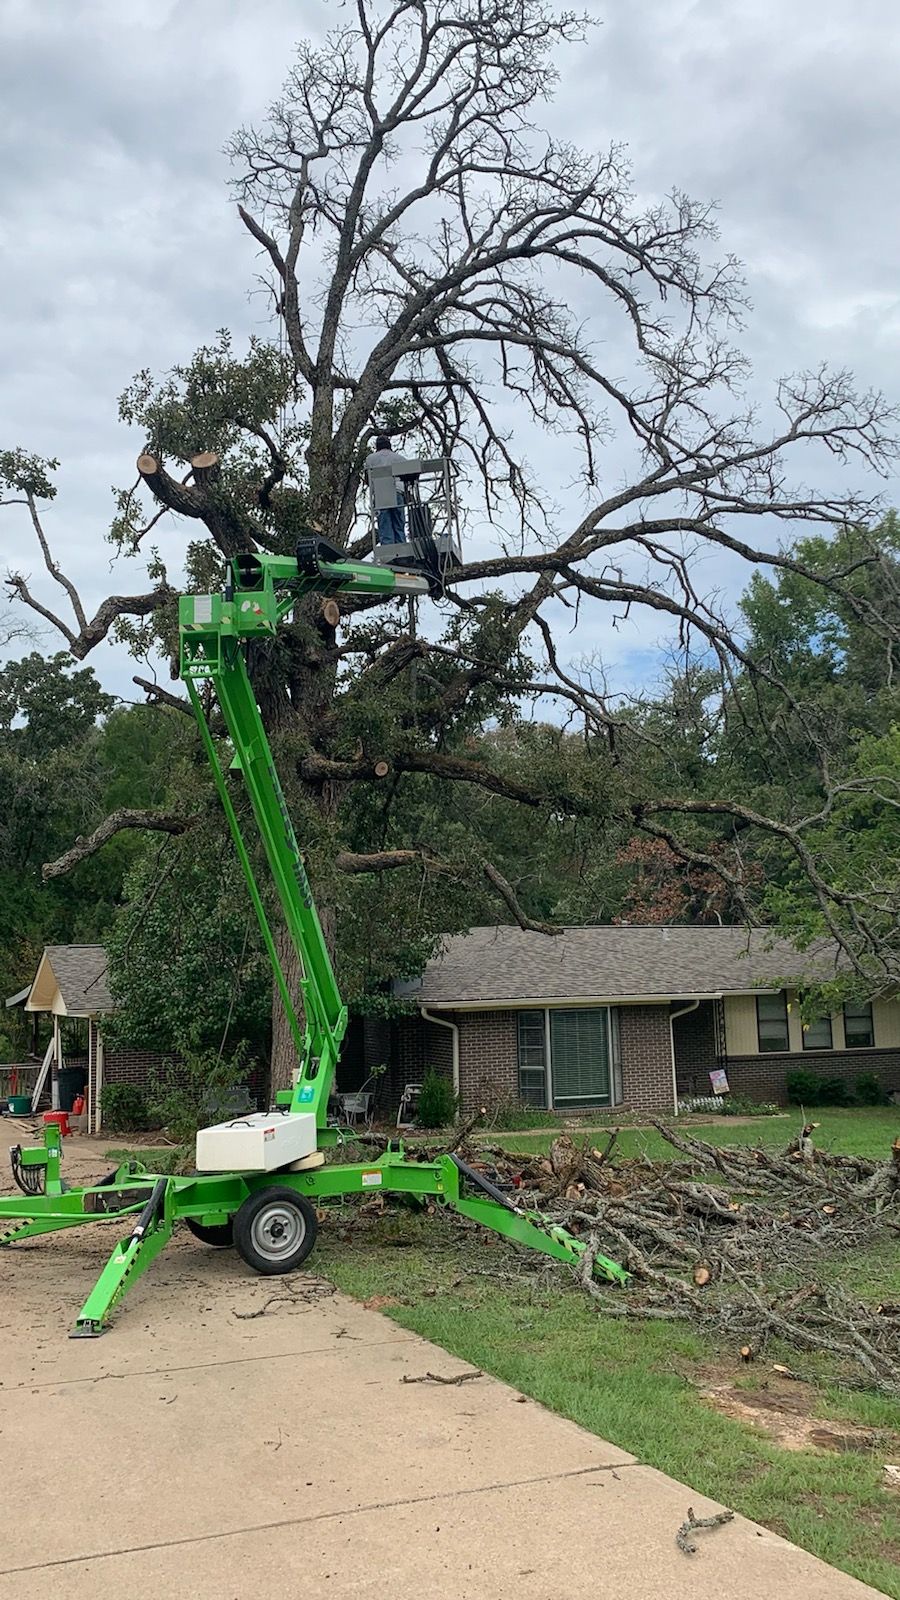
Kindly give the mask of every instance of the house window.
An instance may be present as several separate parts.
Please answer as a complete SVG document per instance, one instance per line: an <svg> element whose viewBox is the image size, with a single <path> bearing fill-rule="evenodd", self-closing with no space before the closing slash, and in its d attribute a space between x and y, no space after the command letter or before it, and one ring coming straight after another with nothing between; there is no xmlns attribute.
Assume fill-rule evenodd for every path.
<svg viewBox="0 0 900 1600"><path fill-rule="evenodd" d="M519 1011L517 1017L519 1097L527 1104L573 1110L617 1104L622 1097L616 1014L607 1008Z"/></svg>
<svg viewBox="0 0 900 1600"><path fill-rule="evenodd" d="M874 1028L872 1007L870 1003L847 1003L843 1007L845 1042L847 1048L874 1048Z"/></svg>
<svg viewBox="0 0 900 1600"><path fill-rule="evenodd" d="M528 1104L546 1107L546 1048L545 1013L541 1010L519 1012L517 1017L519 1094L521 1099Z"/></svg>
<svg viewBox="0 0 900 1600"><path fill-rule="evenodd" d="M757 1012L758 1046L760 1053L785 1052L789 1050L789 1041L787 1008L785 992L780 992L757 996Z"/></svg>
<svg viewBox="0 0 900 1600"><path fill-rule="evenodd" d="M833 1046L831 1020L830 1015L802 1024L803 1050L831 1050Z"/></svg>
<svg viewBox="0 0 900 1600"><path fill-rule="evenodd" d="M583 1107L610 1105L611 1091L609 1014L606 1008L590 1009L551 1010L550 1018L553 1106L560 1109L578 1109Z"/></svg>

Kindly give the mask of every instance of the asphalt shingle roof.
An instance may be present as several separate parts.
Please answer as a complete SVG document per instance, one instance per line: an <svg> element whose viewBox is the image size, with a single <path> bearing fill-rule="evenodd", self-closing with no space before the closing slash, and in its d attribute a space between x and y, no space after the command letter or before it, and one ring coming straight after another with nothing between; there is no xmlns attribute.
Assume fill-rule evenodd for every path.
<svg viewBox="0 0 900 1600"><path fill-rule="evenodd" d="M81 1016L107 1013L114 1009L114 1003L108 987L108 959L105 947L98 945L63 945L45 947L45 954L57 983L69 1016Z"/></svg>
<svg viewBox="0 0 900 1600"><path fill-rule="evenodd" d="M419 1004L435 1006L482 1002L487 1006L505 1002L693 996L753 991L784 981L820 980L832 976L839 965L837 947L825 940L801 952L788 939L776 938L766 930L748 930L742 927L649 927L605 926L569 927L554 938L508 926L478 928L444 939L442 953L426 966L420 985L399 987Z"/></svg>

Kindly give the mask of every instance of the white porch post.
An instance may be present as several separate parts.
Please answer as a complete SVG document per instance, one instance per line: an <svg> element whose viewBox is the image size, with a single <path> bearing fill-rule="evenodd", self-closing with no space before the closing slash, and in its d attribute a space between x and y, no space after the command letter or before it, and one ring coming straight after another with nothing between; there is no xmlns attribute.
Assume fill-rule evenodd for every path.
<svg viewBox="0 0 900 1600"><path fill-rule="evenodd" d="M95 1134L101 1132L102 1118L102 1108L101 1104L103 1080L104 1056L104 1044L102 1032L98 1026L95 1031L95 1058L94 1101L93 1112L91 1121L88 1125Z"/></svg>
<svg viewBox="0 0 900 1600"><path fill-rule="evenodd" d="M54 1047L51 1072L51 1110L59 1110L59 1072L63 1065L62 1044L62 1037L59 1016L54 1012L53 1019L53 1041Z"/></svg>

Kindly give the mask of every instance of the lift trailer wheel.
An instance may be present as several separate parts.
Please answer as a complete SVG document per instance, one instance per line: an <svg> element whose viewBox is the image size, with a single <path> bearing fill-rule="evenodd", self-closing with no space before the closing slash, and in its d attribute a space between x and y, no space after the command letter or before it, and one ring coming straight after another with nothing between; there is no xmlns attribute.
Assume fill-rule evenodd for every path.
<svg viewBox="0 0 900 1600"><path fill-rule="evenodd" d="M264 1275L285 1274L297 1268L306 1258L314 1246L317 1233L316 1211L309 1200L286 1187L271 1186L260 1190L243 1202L233 1219L234 1244L241 1258L257 1272Z"/></svg>
<svg viewBox="0 0 900 1600"><path fill-rule="evenodd" d="M233 1232L233 1224L231 1220L226 1223L205 1225L192 1218L185 1218L186 1225L191 1233L198 1239L208 1245L219 1248L232 1247L234 1243Z"/></svg>

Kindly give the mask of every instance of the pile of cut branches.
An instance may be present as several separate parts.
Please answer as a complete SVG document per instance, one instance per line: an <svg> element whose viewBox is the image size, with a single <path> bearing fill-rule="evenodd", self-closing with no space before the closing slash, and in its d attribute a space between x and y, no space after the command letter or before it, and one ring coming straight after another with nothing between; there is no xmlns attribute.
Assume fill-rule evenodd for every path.
<svg viewBox="0 0 900 1600"><path fill-rule="evenodd" d="M845 1382L900 1395L900 1304L866 1305L834 1283L834 1263L890 1239L900 1244L900 1138L882 1163L817 1150L812 1123L780 1154L757 1147L718 1147L659 1122L654 1125L682 1159L669 1163L610 1159L612 1140L604 1151L583 1149L565 1135L555 1140L547 1158L520 1158L496 1146L468 1149L467 1156L517 1191L517 1199L585 1238L588 1248L578 1273L582 1286L614 1317L690 1321L752 1359L774 1338L799 1351L827 1352ZM627 1292L611 1290L594 1279L591 1266L598 1251L619 1260L633 1276Z"/></svg>

